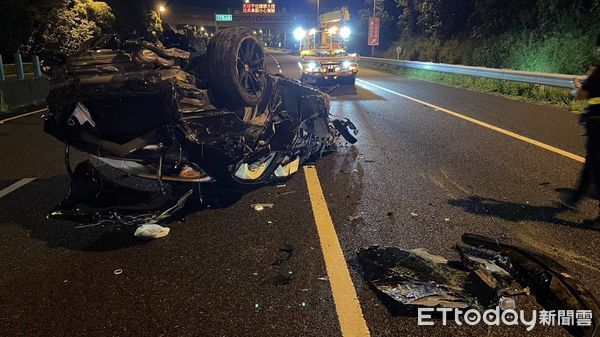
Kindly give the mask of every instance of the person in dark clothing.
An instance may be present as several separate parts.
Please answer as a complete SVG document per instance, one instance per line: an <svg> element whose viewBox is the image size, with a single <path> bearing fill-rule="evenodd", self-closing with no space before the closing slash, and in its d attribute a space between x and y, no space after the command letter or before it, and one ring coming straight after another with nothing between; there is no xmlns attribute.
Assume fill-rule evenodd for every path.
<svg viewBox="0 0 600 337"><path fill-rule="evenodd" d="M572 195L561 199L561 203L568 208L575 209L577 204L586 193L592 183L596 186L597 195L600 197L600 70L597 64L590 68L587 74L587 79L583 82L575 79L575 98L579 100L587 100L587 105L586 110L581 116L581 123L585 127L587 139L586 146L586 153L585 163L581 173L579 184L576 190ZM593 226L600 228L600 216Z"/></svg>

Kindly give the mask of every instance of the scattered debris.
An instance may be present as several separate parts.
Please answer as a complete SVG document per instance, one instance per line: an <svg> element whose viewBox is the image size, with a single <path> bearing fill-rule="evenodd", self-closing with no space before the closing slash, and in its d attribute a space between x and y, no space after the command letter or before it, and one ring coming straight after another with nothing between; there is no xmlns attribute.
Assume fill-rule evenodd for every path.
<svg viewBox="0 0 600 337"><path fill-rule="evenodd" d="M450 218L445 218L444 221L445 222L447 223L450 222Z"/></svg>
<svg viewBox="0 0 600 337"><path fill-rule="evenodd" d="M291 258L294 248L291 244L286 244L279 248L280 257L279 255L273 263L273 265L278 266L282 265L284 263Z"/></svg>
<svg viewBox="0 0 600 337"><path fill-rule="evenodd" d="M99 223L86 224L77 226L76 225L75 229L79 229L88 228L94 227L102 225L103 224L99 222Z"/></svg>
<svg viewBox="0 0 600 337"><path fill-rule="evenodd" d="M116 269L115 271L114 269L114 274L117 275L119 275L123 273L123 270L121 269Z"/></svg>
<svg viewBox="0 0 600 337"><path fill-rule="evenodd" d="M449 261L440 256L432 255L424 249L406 250L394 247L385 247L373 246L361 249L357 252L358 260L363 269L366 280L379 292L384 295L384 304L393 312L401 314L415 314L418 307L470 308L481 311L486 308L498 306L503 310L516 309L515 295L528 295L530 286L539 303L547 310L590 310L591 326L565 326L567 330L575 336L599 336L600 304L589 291L573 278L567 270L551 258L516 247L501 243L496 240L472 234L464 234L462 238L464 243L456 247L461 257L461 261Z"/></svg>
<svg viewBox="0 0 600 337"><path fill-rule="evenodd" d="M348 221L353 222L357 220L362 219L365 213L364 212L360 212L353 215L348 216Z"/></svg>
<svg viewBox="0 0 600 337"><path fill-rule="evenodd" d="M134 234L135 237L146 238L152 239L161 238L167 236L170 232L170 228L161 226L156 224L144 224L146 225L139 226L136 230Z"/></svg>
<svg viewBox="0 0 600 337"><path fill-rule="evenodd" d="M498 306L503 310L514 310L516 307L516 303L514 299L507 297L502 297L499 299L499 303Z"/></svg>
<svg viewBox="0 0 600 337"><path fill-rule="evenodd" d="M318 280L323 281L329 281L328 276L326 276L318 278Z"/></svg>
<svg viewBox="0 0 600 337"><path fill-rule="evenodd" d="M420 216L416 213L412 212L410 213L411 217L416 217Z"/></svg>
<svg viewBox="0 0 600 337"><path fill-rule="evenodd" d="M477 307L478 300L466 292L465 289L469 273L449 266L442 257L431 258L432 254L419 254L425 250L415 251L408 251L393 247L385 247L373 246L359 250L358 259L364 270L366 279L378 290L407 309L412 310L417 307L439 307L460 308Z"/></svg>
<svg viewBox="0 0 600 337"><path fill-rule="evenodd" d="M280 184L275 187L279 188L283 188L287 186L286 184Z"/></svg>
<svg viewBox="0 0 600 337"><path fill-rule="evenodd" d="M278 193L277 196L283 196L287 195L294 194L297 192L295 191L286 191L288 192Z"/></svg>
<svg viewBox="0 0 600 337"><path fill-rule="evenodd" d="M565 327L570 333L576 336L598 336L600 332L600 302L578 281L572 277L569 271L555 260L545 255L535 253L522 248L501 243L493 239L473 234L464 234L461 239L467 244L484 248L495 251L510 261L511 267L509 272L521 282L529 286L539 303L547 309L552 310L590 310L592 319L591 326L569 326Z"/></svg>
<svg viewBox="0 0 600 337"><path fill-rule="evenodd" d="M265 203L261 203L263 204L252 204L251 207L255 209L257 211L262 211L266 208L273 208L273 204Z"/></svg>

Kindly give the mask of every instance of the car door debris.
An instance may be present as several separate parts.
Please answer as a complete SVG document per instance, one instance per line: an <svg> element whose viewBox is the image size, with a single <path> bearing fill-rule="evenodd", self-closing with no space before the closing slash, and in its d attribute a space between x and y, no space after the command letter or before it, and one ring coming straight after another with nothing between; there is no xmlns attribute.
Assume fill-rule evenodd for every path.
<svg viewBox="0 0 600 337"><path fill-rule="evenodd" d="M365 278L380 295L390 312L400 314L415 314L418 307L470 308L481 311L487 308L498 306L503 310L515 309L516 305L515 296L533 294L541 305L548 310L591 310L592 324L589 326L564 326L573 336L600 336L598 321L600 314L600 305L593 295L562 266L552 258L475 234L465 234L461 237L464 244L456 245L461 261L448 261L443 257L431 254L425 249L404 250L394 247L373 246L360 249L357 253L358 260L363 269Z"/></svg>

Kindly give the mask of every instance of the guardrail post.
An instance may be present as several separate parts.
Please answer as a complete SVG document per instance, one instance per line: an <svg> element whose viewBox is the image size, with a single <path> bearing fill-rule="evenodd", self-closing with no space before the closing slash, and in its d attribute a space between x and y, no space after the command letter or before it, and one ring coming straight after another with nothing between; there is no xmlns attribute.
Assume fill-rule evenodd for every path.
<svg viewBox="0 0 600 337"><path fill-rule="evenodd" d="M33 55L32 59L34 75L35 78L39 78L42 76L41 73L41 69L39 57L37 55Z"/></svg>
<svg viewBox="0 0 600 337"><path fill-rule="evenodd" d="M0 54L0 81L4 81L5 79L4 67L2 57Z"/></svg>
<svg viewBox="0 0 600 337"><path fill-rule="evenodd" d="M23 66L22 58L20 53L16 53L15 55L14 53L14 59L17 77L17 79L21 80L25 78L25 76Z"/></svg>

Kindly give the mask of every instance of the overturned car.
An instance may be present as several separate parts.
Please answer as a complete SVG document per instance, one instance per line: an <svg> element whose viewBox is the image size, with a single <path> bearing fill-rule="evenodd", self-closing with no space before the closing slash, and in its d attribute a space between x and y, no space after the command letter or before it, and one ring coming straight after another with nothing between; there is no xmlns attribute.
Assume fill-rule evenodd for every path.
<svg viewBox="0 0 600 337"><path fill-rule="evenodd" d="M183 37L174 31L169 31L157 42L140 39L125 39L110 34L91 41L78 53L50 66L51 90L47 100L49 112L45 117L45 131L66 144L65 159L68 173L71 177L71 190L68 197L49 214L53 217L83 222L113 220L128 224L140 224L162 220L181 208L198 183L218 182L223 185L241 188L264 185L276 179L284 179L294 173L303 162L334 150L337 138L341 134L352 143L357 140L350 134L357 129L347 120L329 120L329 98L319 91L283 77L267 75L263 49L250 30L243 28L220 30L211 40L205 54L200 55L190 48ZM98 166L109 166L129 175L152 180L159 188L156 192L133 191L103 174ZM90 159L71 169L70 147L87 153Z"/></svg>

